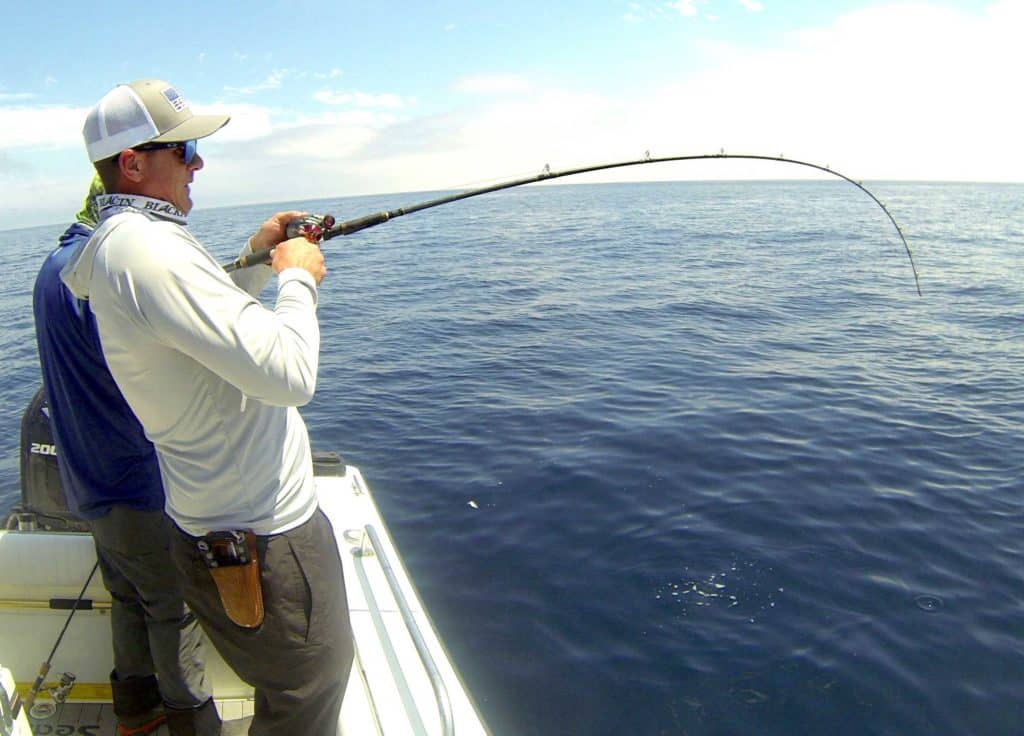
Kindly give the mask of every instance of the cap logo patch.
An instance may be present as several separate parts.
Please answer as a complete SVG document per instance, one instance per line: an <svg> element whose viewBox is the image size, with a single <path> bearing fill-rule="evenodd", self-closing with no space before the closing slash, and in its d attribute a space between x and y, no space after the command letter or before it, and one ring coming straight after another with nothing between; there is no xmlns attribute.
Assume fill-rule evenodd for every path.
<svg viewBox="0 0 1024 736"><path fill-rule="evenodd" d="M179 113L188 108L187 102L184 97L177 92L173 87L168 87L162 91L162 94L171 105L174 110Z"/></svg>

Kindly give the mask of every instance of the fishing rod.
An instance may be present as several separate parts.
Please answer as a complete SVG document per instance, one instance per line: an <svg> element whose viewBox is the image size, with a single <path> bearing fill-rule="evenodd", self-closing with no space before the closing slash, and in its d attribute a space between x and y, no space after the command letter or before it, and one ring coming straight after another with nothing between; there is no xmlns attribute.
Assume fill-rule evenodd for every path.
<svg viewBox="0 0 1024 736"><path fill-rule="evenodd" d="M750 154L730 154L723 151L718 153L660 157L651 157L649 152L639 159L593 165L553 172L547 164L540 174L510 180L479 188L466 190L408 206L374 213L336 224L332 216L311 216L294 220L288 226L287 231L290 238L301 234L316 242L354 233L383 223L401 216L481 195L528 184L591 172L646 164L713 159L738 159L780 162L804 166L839 177L861 190L879 206L891 222L900 238L910 263L918 296L922 293L913 254L900 226L885 204L861 183L829 167L787 157ZM239 258L223 267L229 272L269 261L271 250L265 250Z"/></svg>
<svg viewBox="0 0 1024 736"><path fill-rule="evenodd" d="M41 690L46 676L50 670L52 660L61 643L75 613L78 609L92 607L89 603L83 600L86 592L99 566L99 560L93 566L77 598L71 604L71 609L54 645L45 661L41 664L36 678L29 692L24 699L14 704L13 715L16 719L21 707L30 712L36 698ZM66 674L61 684L66 682L66 686L70 687L74 680L73 676Z"/></svg>

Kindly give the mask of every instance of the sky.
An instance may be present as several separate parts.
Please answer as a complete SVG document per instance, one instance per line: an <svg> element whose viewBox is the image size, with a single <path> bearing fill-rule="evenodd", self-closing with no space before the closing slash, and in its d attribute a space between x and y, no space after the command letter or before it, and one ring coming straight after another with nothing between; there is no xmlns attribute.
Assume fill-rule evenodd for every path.
<svg viewBox="0 0 1024 736"><path fill-rule="evenodd" d="M540 172L650 156L726 153L782 155L824 165L859 180L1024 181L1024 121L1020 74L1024 67L1024 0L931 0L907 2L852 0L523 0L513 3L448 0L414 3L307 0L229 2L184 0L146 6L27 3L5 19L5 38L0 50L0 230L71 221L93 176L80 133L89 108L118 83L145 78L165 79L185 95L195 113L230 113L231 123L198 145L205 162L191 190L197 209L378 193L408 193L467 188ZM814 171L782 164L720 160L627 168L591 180L804 178Z"/></svg>

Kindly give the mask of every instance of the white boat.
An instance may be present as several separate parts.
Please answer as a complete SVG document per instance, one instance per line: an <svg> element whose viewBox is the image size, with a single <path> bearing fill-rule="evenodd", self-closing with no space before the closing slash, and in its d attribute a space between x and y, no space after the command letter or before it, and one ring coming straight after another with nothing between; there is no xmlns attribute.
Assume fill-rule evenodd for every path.
<svg viewBox="0 0 1024 736"><path fill-rule="evenodd" d="M0 736L95 735L114 733L116 723L110 702L109 674L112 669L109 610L110 598L96 573L76 604L96 560L89 533L58 528L75 527L57 488L56 464L44 416L37 416L42 402L34 401L22 423L22 502L0 532L0 684ZM405 568L360 471L332 453L315 454L316 483L321 507L332 522L342 558L356 652L337 731L345 736L470 735L490 734L447 652ZM208 646L207 670L227 734L245 734L253 711L252 689L236 677L212 648ZM31 708L20 708L66 623L68 627L52 658L50 673Z"/></svg>

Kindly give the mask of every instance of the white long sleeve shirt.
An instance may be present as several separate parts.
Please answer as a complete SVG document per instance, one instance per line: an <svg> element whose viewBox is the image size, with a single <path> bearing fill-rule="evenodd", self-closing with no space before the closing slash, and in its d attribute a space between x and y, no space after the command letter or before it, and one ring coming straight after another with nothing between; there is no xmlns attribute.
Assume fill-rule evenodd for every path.
<svg viewBox="0 0 1024 736"><path fill-rule="evenodd" d="M233 280L184 226L184 216L169 204L139 196L109 195L101 201L101 223L91 239L62 271L62 280L78 298L89 298L110 372L156 448L164 484L167 514L185 531L197 536L213 530L245 528L260 534L279 533L300 525L313 514L317 506L308 433L296 407L306 404L314 395L319 353L319 328L316 315L317 286L305 269L286 269L279 274L275 309L266 309L255 297L274 273L265 265L235 272Z"/></svg>

